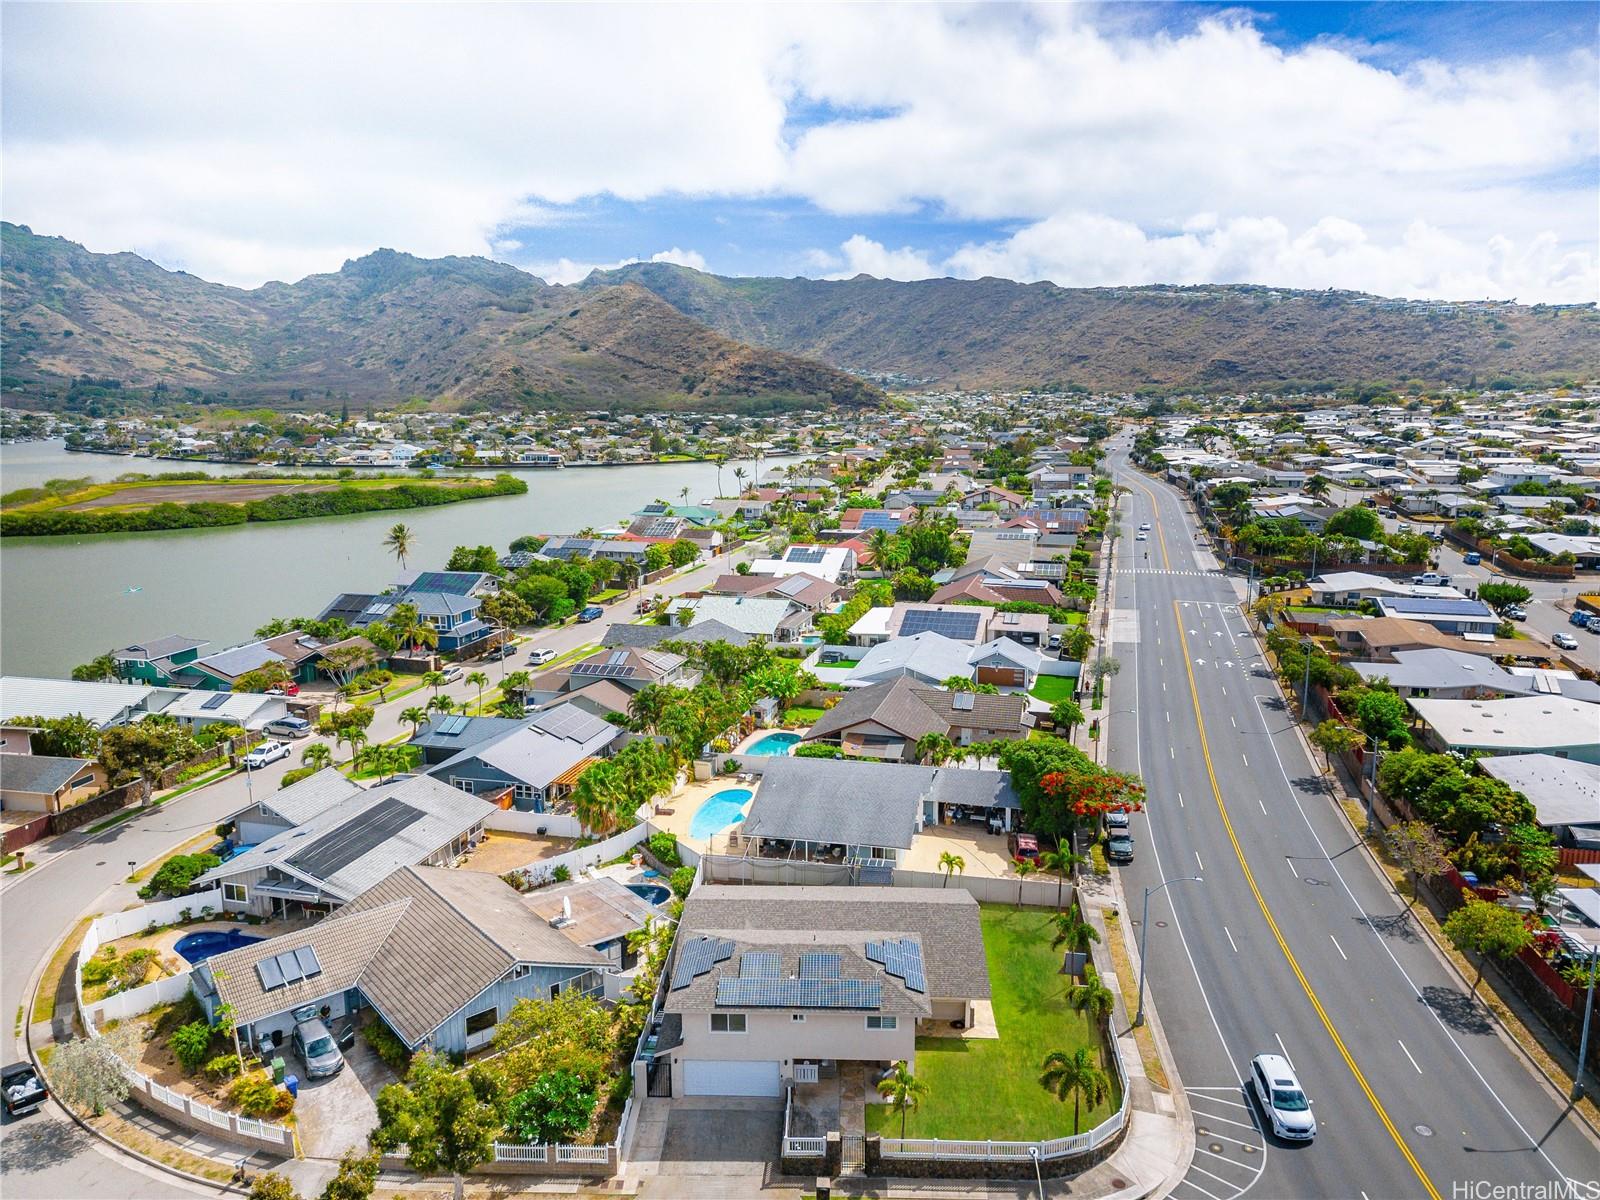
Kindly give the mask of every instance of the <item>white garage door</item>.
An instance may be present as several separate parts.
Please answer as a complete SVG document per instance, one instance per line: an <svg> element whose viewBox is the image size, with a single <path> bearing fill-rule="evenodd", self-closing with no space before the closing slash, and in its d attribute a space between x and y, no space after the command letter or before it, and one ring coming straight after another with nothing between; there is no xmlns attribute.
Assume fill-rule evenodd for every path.
<svg viewBox="0 0 1600 1200"><path fill-rule="evenodd" d="M751 1096L776 1097L781 1095L780 1064L776 1061L686 1060L685 1065L685 1094L691 1096Z"/></svg>

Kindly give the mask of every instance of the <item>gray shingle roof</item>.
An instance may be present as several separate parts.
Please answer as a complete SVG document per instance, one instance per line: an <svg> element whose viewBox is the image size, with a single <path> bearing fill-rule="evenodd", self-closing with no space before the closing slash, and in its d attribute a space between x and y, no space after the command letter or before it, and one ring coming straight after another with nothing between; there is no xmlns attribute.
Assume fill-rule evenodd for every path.
<svg viewBox="0 0 1600 1200"><path fill-rule="evenodd" d="M887 887L757 886L702 884L686 900L678 938L680 946L687 937L711 933L754 948L781 944L778 930L817 940L820 951L844 944L858 949L865 941L890 936L914 936L921 942L930 998L984 999L990 995L978 903L962 889L911 889ZM737 956L723 965L737 975Z"/></svg>
<svg viewBox="0 0 1600 1200"><path fill-rule="evenodd" d="M51 795L91 765L91 760L7 753L0 756L0 790Z"/></svg>
<svg viewBox="0 0 1600 1200"><path fill-rule="evenodd" d="M950 723L941 719L929 704L923 702L917 685L903 676L849 693L837 705L826 711L804 736L805 741L814 741L835 737L853 726L870 721L884 726L912 741L931 733L947 733Z"/></svg>
<svg viewBox="0 0 1600 1200"><path fill-rule="evenodd" d="M721 641L738 646L746 645L751 640L749 635L719 621L706 619L685 627L618 623L609 627L602 641L603 647L651 648L665 641L699 644Z"/></svg>
<svg viewBox="0 0 1600 1200"><path fill-rule="evenodd" d="M259 802L260 807L279 816L292 826L301 825L330 808L362 792L362 788L333 767L327 767Z"/></svg>

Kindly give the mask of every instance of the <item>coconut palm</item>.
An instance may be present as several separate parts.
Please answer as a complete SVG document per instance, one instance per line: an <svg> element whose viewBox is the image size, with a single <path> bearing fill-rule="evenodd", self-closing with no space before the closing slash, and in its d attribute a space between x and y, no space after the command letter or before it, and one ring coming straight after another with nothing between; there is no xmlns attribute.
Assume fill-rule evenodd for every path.
<svg viewBox="0 0 1600 1200"><path fill-rule="evenodd" d="M351 762L355 763L359 760L362 748L366 745L369 739L366 732L354 726L342 731L342 740L349 745L351 756Z"/></svg>
<svg viewBox="0 0 1600 1200"><path fill-rule="evenodd" d="M483 705L483 691L491 682L490 677L482 671L475 671L466 675L465 682L475 687L477 691L478 708L481 712Z"/></svg>
<svg viewBox="0 0 1600 1200"><path fill-rule="evenodd" d="M420 733L420 725L429 719L427 710L423 707L417 706L411 706L401 712L399 716L402 721L413 725L413 737Z"/></svg>
<svg viewBox="0 0 1600 1200"><path fill-rule="evenodd" d="M1071 1053L1059 1050L1050 1052L1043 1060L1040 1083L1059 1100L1065 1102L1070 1096L1074 1105L1074 1133L1078 1133L1081 1103L1086 1099L1091 1106L1104 1102L1110 1094L1110 1079L1098 1065L1088 1047L1080 1047Z"/></svg>
<svg viewBox="0 0 1600 1200"><path fill-rule="evenodd" d="M432 688L436 696L439 690L446 682L446 675L441 671L433 670L422 673L421 681L424 685Z"/></svg>
<svg viewBox="0 0 1600 1200"><path fill-rule="evenodd" d="M937 732L931 732L918 738L916 744L916 752L919 760L928 765L937 766L942 765L950 759L954 744L949 737Z"/></svg>
<svg viewBox="0 0 1600 1200"><path fill-rule="evenodd" d="M964 872L965 863L963 857L950 851L943 851L940 856L938 862L939 869L945 872L945 878L943 886L947 887L953 873Z"/></svg>
<svg viewBox="0 0 1600 1200"><path fill-rule="evenodd" d="M661 718L670 707L681 698L681 690L657 684L648 684L635 693L629 702L629 714L642 732L653 732Z"/></svg>
<svg viewBox="0 0 1600 1200"><path fill-rule="evenodd" d="M441 694L435 694L428 702L427 706L429 710L447 714L454 711L456 705L454 699Z"/></svg>
<svg viewBox="0 0 1600 1200"><path fill-rule="evenodd" d="M1056 931L1051 944L1051 949L1058 949L1065 945L1074 950L1087 947L1090 942L1099 942L1100 936L1093 926L1083 919L1079 906L1075 903L1070 909L1054 914L1052 918Z"/></svg>
<svg viewBox="0 0 1600 1200"><path fill-rule="evenodd" d="M524 670L511 671L503 677L501 686L503 694L510 695L514 694L520 696L525 693L531 684L531 678L528 672Z"/></svg>
<svg viewBox="0 0 1600 1200"><path fill-rule="evenodd" d="M1062 908L1064 880L1086 861L1083 856L1058 848L1041 852L1038 859L1038 865L1044 871L1056 873L1058 878L1057 910Z"/></svg>
<svg viewBox="0 0 1600 1200"><path fill-rule="evenodd" d="M1321 475L1314 475L1303 484L1304 493L1314 498L1320 498L1328 493L1331 486L1330 481Z"/></svg>
<svg viewBox="0 0 1600 1200"><path fill-rule="evenodd" d="M327 744L318 742L307 746L302 754L302 765L315 770L320 770L328 766L332 760L332 752Z"/></svg>
<svg viewBox="0 0 1600 1200"><path fill-rule="evenodd" d="M1115 996L1101 981L1092 965L1087 965L1083 980L1070 986L1067 997L1068 1003L1077 1011L1084 1012L1097 1021L1106 1018L1114 1008Z"/></svg>
<svg viewBox="0 0 1600 1200"><path fill-rule="evenodd" d="M879 1081L877 1088L885 1098L890 1109L899 1113L901 1117L901 1139L905 1138L907 1117L928 1091L927 1084L916 1078L909 1070L906 1061L900 1060L895 1063L889 1074Z"/></svg>
<svg viewBox="0 0 1600 1200"><path fill-rule="evenodd" d="M740 494L743 495L743 482L747 474L745 470L741 467L735 466L733 473L739 485Z"/></svg>
<svg viewBox="0 0 1600 1200"><path fill-rule="evenodd" d="M1024 888L1024 882L1027 877L1037 872L1039 868L1034 862L1025 859L1015 863L1014 868L1019 880L1019 884L1017 906L1020 911Z"/></svg>
<svg viewBox="0 0 1600 1200"><path fill-rule="evenodd" d="M413 532L404 523L398 523L391 527L384 540L384 546L394 554L404 570L407 558L413 547Z"/></svg>

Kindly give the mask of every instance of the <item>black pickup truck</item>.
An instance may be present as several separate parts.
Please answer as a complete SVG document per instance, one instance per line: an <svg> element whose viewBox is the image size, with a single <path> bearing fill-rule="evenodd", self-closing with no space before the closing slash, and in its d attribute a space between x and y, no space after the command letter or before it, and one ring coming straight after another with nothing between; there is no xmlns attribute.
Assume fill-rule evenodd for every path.
<svg viewBox="0 0 1600 1200"><path fill-rule="evenodd" d="M48 1096L47 1089L32 1064L17 1064L0 1071L0 1091L6 1113L14 1119L40 1108Z"/></svg>

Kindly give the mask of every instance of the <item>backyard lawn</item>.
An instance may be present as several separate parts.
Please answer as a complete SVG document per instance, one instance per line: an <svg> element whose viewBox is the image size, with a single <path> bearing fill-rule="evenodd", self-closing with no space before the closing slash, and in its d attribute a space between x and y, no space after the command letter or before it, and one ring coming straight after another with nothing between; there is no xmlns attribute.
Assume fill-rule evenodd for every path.
<svg viewBox="0 0 1600 1200"><path fill-rule="evenodd" d="M1084 1045L1102 1049L1102 1041L1089 1018L1073 1010L1064 999L1069 978L1060 974L1061 953L1050 949L1052 930L1049 911L982 905L982 927L999 1040L917 1038L915 1076L927 1085L927 1092L906 1123L906 1136L913 1138L1036 1140L1073 1134L1072 1104L1058 1101L1037 1082L1044 1056L1052 1050L1072 1051ZM900 1118L883 1104L867 1104L867 1131L891 1137L900 1137ZM1118 1103L1113 1070L1101 1059L1113 1085L1113 1093L1103 1105L1081 1111L1080 1131L1088 1130L1110 1115Z"/></svg>
<svg viewBox="0 0 1600 1200"><path fill-rule="evenodd" d="M791 705L784 713L784 718L787 723L811 725L821 719L825 710L819 707L796 705Z"/></svg>
<svg viewBox="0 0 1600 1200"><path fill-rule="evenodd" d="M1077 680L1069 677L1042 675L1037 676L1030 692L1032 696L1051 704L1072 698L1077 686Z"/></svg>

